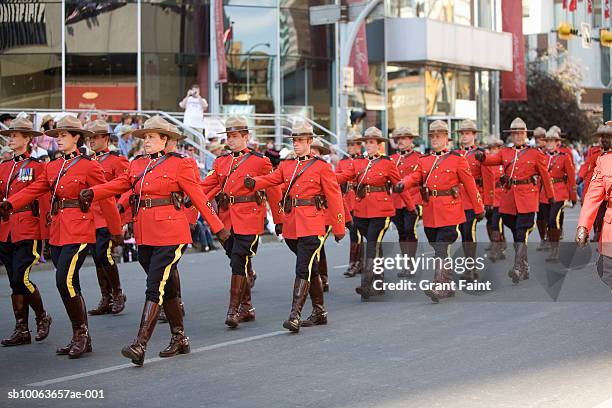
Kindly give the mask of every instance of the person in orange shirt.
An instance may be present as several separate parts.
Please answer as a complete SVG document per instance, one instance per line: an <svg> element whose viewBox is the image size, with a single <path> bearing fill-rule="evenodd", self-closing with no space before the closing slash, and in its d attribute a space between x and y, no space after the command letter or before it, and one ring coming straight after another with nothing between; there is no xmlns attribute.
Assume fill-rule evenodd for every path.
<svg viewBox="0 0 612 408"><path fill-rule="evenodd" d="M301 324L301 312L309 292L312 297L319 300L319 307L313 313L321 314L326 312L323 302L323 286L318 271L318 256L324 243L326 231L326 211L331 212L332 231L337 242L345 236L345 223L342 196L332 168L329 164L311 154L310 147L315 137L312 126L306 121L294 120L291 136L296 159L282 161L276 170L269 174L255 177L246 177L243 183L248 190L262 190L274 186L286 185L287 188L282 198L282 206L285 218L281 229L276 232L282 234L290 250L296 254L295 276L291 310L288 319L283 322L283 327L292 332L299 332ZM323 209L326 201L327 209Z"/></svg>
<svg viewBox="0 0 612 408"><path fill-rule="evenodd" d="M131 344L122 348L122 355L137 365L143 365L147 345L156 325L160 308L163 307L169 322L172 336L168 347L159 353L159 357L169 357L190 352L189 338L185 334L174 269L192 238L183 205L184 194L189 196L193 204L201 213L221 241L225 241L229 236L207 197L202 191L191 164L184 155L177 153L166 154L164 150L168 139L178 139L182 137L173 126L158 115L146 120L143 128L133 131L131 135L144 139L144 147L146 154L131 161L128 173L106 183L82 190L79 197L80 203L89 203L106 199L132 190L131 204L134 216L134 230L138 251L138 260L147 275L145 299L138 335Z"/></svg>
<svg viewBox="0 0 612 408"><path fill-rule="evenodd" d="M41 177L27 187L0 204L0 218L6 218L11 211L18 211L50 190L52 203L50 237L50 248L53 262L56 269L56 284L68 315L72 324L73 335L71 340L67 345L56 350L57 355L66 355L72 359L79 358L83 353L92 352L92 344L87 319L85 303L80 286L79 272L91 245L96 243L94 214L90 207L79 202L78 197L81 189L94 186L105 182L104 172L99 163L88 156L82 155L78 148L84 144L84 139L92 133L83 129L80 121L75 116L65 115L58 123L56 129L47 131L47 135L56 138L62 157L47 164ZM114 198L110 196L105 200L100 202L112 239L117 242L122 240L120 219Z"/></svg>
<svg viewBox="0 0 612 408"><path fill-rule="evenodd" d="M92 208L96 225L96 243L92 248L92 253L96 268L96 272L102 296L98 306L94 309L88 311L89 315L119 314L125 307L126 295L122 292L118 267L112 255L112 243L111 236L99 203L93 203ZM87 138L90 149L94 151L92 158L102 165L106 181L111 180L127 172L129 163L125 157L109 150L110 137L109 126L104 120L98 119L92 123L88 129L93 134Z"/></svg>
<svg viewBox="0 0 612 408"><path fill-rule="evenodd" d="M15 321L15 328L11 337L1 340L3 346L15 346L32 343L28 324L29 306L35 311L37 331L35 341L42 341L48 336L52 318L45 309L39 289L30 279L31 268L37 263L41 253L41 229L38 224L47 222L45 218L41 218L40 203L41 197L11 215L9 219L0 222L0 260L6 269L11 289L11 299ZM0 135L5 136L8 140L8 147L12 150L13 158L0 163L0 193L5 200L11 197L43 176L45 164L30 156L32 138L43 134L33 130L32 123L23 117L13 120L9 129L0 131Z"/></svg>
<svg viewBox="0 0 612 408"><path fill-rule="evenodd" d="M482 220L484 216L484 208L482 200L466 159L458 152L448 150L449 132L447 123L438 119L431 123L429 129L429 136L432 152L419 158L416 170L404 178L402 183L399 187L411 188L419 186L423 201L423 223L426 236L435 253L435 257L442 260L449 256L450 245L459 238L459 226L466 222L466 218L460 190L461 185L465 190L466 195L472 202L476 220ZM452 280L453 271L448 267L447 262L436 262L436 268L434 282L441 284L449 284ZM442 299L454 296L454 290L435 288L424 292L436 304Z"/></svg>

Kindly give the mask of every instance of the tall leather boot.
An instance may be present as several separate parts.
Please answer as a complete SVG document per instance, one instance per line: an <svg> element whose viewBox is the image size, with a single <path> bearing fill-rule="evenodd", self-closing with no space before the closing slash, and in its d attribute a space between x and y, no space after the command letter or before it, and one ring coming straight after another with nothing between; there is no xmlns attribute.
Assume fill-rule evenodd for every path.
<svg viewBox="0 0 612 408"><path fill-rule="evenodd" d="M59 355L68 355L69 352L75 340L74 331L73 329L73 335L70 341L66 346L57 348L56 350L56 354ZM68 305L70 298L67 298L62 296L61 298L64 305L66 311L70 319L70 315L68 311L69 305Z"/></svg>
<svg viewBox="0 0 612 408"><path fill-rule="evenodd" d="M476 242L463 242L463 248L465 257L468 258L475 259L477 251ZM478 280L479 276L477 271L473 268L466 269L462 276L461 276L464 280L469 281L473 281Z"/></svg>
<svg viewBox="0 0 612 408"><path fill-rule="evenodd" d="M522 261L520 249L520 243L514 242L513 244L515 253L514 264L508 273L508 275L511 279L514 284L518 284L521 278L523 266L522 265Z"/></svg>
<svg viewBox="0 0 612 408"><path fill-rule="evenodd" d="M122 291L119 273L118 269L117 264L113 264L113 265L106 268L107 277L111 287L112 295L112 302L111 313L115 315L121 313L125 307L125 303L127 299L126 295Z"/></svg>
<svg viewBox="0 0 612 408"><path fill-rule="evenodd" d="M354 263L351 269L344 274L348 277L354 277L358 274L362 273L363 265L362 252L363 254L363 244L356 243L355 246Z"/></svg>
<svg viewBox="0 0 612 408"><path fill-rule="evenodd" d="M544 251L549 249L550 248L549 241L547 234L547 222L542 220L537 220L536 222L538 231L541 239L540 244L537 248L536 250L539 251Z"/></svg>
<svg viewBox="0 0 612 408"><path fill-rule="evenodd" d="M184 304L182 300L181 289L181 284L180 275L178 271L178 268L175 268L175 276L177 288L177 297L179 298L179 302L182 315L185 316L185 311ZM163 307L161 311L162 312L164 312Z"/></svg>
<svg viewBox="0 0 612 408"><path fill-rule="evenodd" d="M106 269L102 267L96 267L96 272L101 292L101 300L96 308L88 311L89 315L93 316L98 315L108 314L112 313L112 308L111 285L106 274Z"/></svg>
<svg viewBox="0 0 612 408"><path fill-rule="evenodd" d="M433 303L438 303L441 299L453 297L455 294L454 290L443 287L439 289L428 289L424 291L425 295L431 299ZM452 282L452 270L444 267L444 265L437 265L434 280L435 283L438 283L448 285Z"/></svg>
<svg viewBox="0 0 612 408"><path fill-rule="evenodd" d="M37 333L35 337L35 341L42 341L48 336L52 319L51 317L44 308L41 296L38 288L35 288L35 292L25 295L26 302L32 308L35 313L36 317Z"/></svg>
<svg viewBox="0 0 612 408"><path fill-rule="evenodd" d="M324 306L324 291L322 281L319 275L311 278L309 292L312 304L312 311L310 316L305 320L301 322L301 327L309 327L317 325L323 325L327 324L327 312Z"/></svg>
<svg viewBox="0 0 612 408"><path fill-rule="evenodd" d="M183 315L180 306L180 299L177 297L169 300L164 300L163 307L166 313L169 323L171 331L171 339L169 345L163 350L159 354L160 357L172 357L178 354L186 354L190 352L189 338L185 335L183 321Z"/></svg>
<svg viewBox="0 0 612 408"><path fill-rule="evenodd" d="M87 314L84 300L81 294L77 294L74 298L69 298L67 303L68 307L68 313L72 324L73 332L73 339L72 344L68 353L68 358L73 359L79 358L84 353L92 352L91 338L88 331Z"/></svg>
<svg viewBox="0 0 612 408"><path fill-rule="evenodd" d="M231 280L230 293L230 300L226 319L225 324L231 328L236 328L239 324L239 309L240 303L246 280L246 276L232 274Z"/></svg>
<svg viewBox="0 0 612 408"><path fill-rule="evenodd" d="M292 304L290 315L287 320L283 322L283 327L294 333L298 333L300 328L301 318L301 312L309 292L310 282L303 279L295 278L294 282Z"/></svg>
<svg viewBox="0 0 612 408"><path fill-rule="evenodd" d="M530 276L529 275L529 270L528 251L528 247L526 243L519 243L519 249L521 270L520 279L523 280L528 280Z"/></svg>
<svg viewBox="0 0 612 408"><path fill-rule="evenodd" d="M252 303L251 292L252 287L250 283L248 277L245 282L244 287L242 294L242 298L240 302L239 311L239 322L248 322L256 319L255 309ZM249 267L251 265L249 262Z"/></svg>
<svg viewBox="0 0 612 408"><path fill-rule="evenodd" d="M548 228L548 235L550 240L551 250L550 255L544 260L547 262L558 263L560 259L560 240L561 230L553 228Z"/></svg>
<svg viewBox="0 0 612 408"><path fill-rule="evenodd" d="M373 285L374 280L373 267L373 260L369 259L366 259L366 263L365 270L362 275L361 280L361 285L355 289L357 294L361 295L361 301L368 301L370 297L374 294Z"/></svg>
<svg viewBox="0 0 612 408"><path fill-rule="evenodd" d="M504 232L500 232L499 235L499 259L503 260L506 259L506 254L505 252L507 248L507 244Z"/></svg>
<svg viewBox="0 0 612 408"><path fill-rule="evenodd" d="M490 249L488 253L488 256L491 262L495 262L500 259L501 244L500 241L500 235L499 231L492 230L491 235L491 245Z"/></svg>
<svg viewBox="0 0 612 408"><path fill-rule="evenodd" d="M28 306L23 295L16 294L12 294L11 297L13 310L16 322L14 331L10 338L3 339L0 343L4 346L15 346L29 344L31 343L31 337L28 325Z"/></svg>
<svg viewBox="0 0 612 408"><path fill-rule="evenodd" d="M415 240L414 242L410 241L399 241L400 249L402 255L408 256L408 258L415 258L418 243ZM410 278L414 277L416 272L408 268L397 273L398 278Z"/></svg>
<svg viewBox="0 0 612 408"><path fill-rule="evenodd" d="M323 289L324 293L329 291L329 289L328 266L326 256L321 256L321 257L318 263L318 269L321 282L322 280ZM312 287L312 283L311 281L311 285Z"/></svg>
<svg viewBox="0 0 612 408"><path fill-rule="evenodd" d="M356 255L358 248L359 243L358 245L356 242L351 242L350 245L349 258L349 262L347 270L344 273L345 276L351 276L351 272L355 264L356 260Z"/></svg>
<svg viewBox="0 0 612 408"><path fill-rule="evenodd" d="M493 227L489 225L486 225L487 234L489 239L489 244L485 249L485 251L491 251L493 247L493 234L495 231Z"/></svg>
<svg viewBox="0 0 612 408"><path fill-rule="evenodd" d="M158 303L147 300L144 305L139 330L137 336L131 345L123 347L122 351L122 355L127 358L131 359L132 363L139 366L143 366L147 344L153 333L157 320L158 315L160 308Z"/></svg>

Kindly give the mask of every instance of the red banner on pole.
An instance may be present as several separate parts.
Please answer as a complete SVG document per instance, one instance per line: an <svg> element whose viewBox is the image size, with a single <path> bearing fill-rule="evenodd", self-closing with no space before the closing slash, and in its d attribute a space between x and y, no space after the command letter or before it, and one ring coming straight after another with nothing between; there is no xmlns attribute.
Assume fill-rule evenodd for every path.
<svg viewBox="0 0 612 408"><path fill-rule="evenodd" d="M349 65L354 68L354 85L369 85L369 76L368 53L365 23L363 23L360 27L356 36L349 61ZM363 0L349 0L349 4L361 3Z"/></svg>
<svg viewBox="0 0 612 408"><path fill-rule="evenodd" d="M609 19L610 17L610 0L604 0L604 15L606 19Z"/></svg>
<svg viewBox="0 0 612 408"><path fill-rule="evenodd" d="M223 0L215 0L215 21L216 51L218 75L217 83L223 83L227 82L227 71L225 51L224 38L225 36L223 14Z"/></svg>
<svg viewBox="0 0 612 408"><path fill-rule="evenodd" d="M592 14L593 10L593 7L592 0L587 0L587 12L588 14Z"/></svg>
<svg viewBox="0 0 612 408"><path fill-rule="evenodd" d="M512 34L513 50L513 72L507 72L505 71L501 73L501 84L502 88L501 97L502 100L520 101L527 100L524 48L524 40L522 28L522 0L502 0L502 30Z"/></svg>
<svg viewBox="0 0 612 408"><path fill-rule="evenodd" d="M569 6L569 11L572 12L576 10L577 4L577 0L571 0Z"/></svg>
<svg viewBox="0 0 612 408"><path fill-rule="evenodd" d="M562 4L562 8L565 9L567 9L567 0L563 0Z"/></svg>

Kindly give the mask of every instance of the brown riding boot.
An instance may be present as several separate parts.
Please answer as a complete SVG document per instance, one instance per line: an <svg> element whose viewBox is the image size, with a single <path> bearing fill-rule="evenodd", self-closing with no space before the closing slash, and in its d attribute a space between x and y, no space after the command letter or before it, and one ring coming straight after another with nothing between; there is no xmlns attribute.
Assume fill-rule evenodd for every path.
<svg viewBox="0 0 612 408"><path fill-rule="evenodd" d="M324 293L322 281L320 276L314 276L311 280L309 292L312 304L312 311L310 316L305 320L301 322L301 327L309 327L317 325L323 325L327 324L327 312L324 306Z"/></svg>
<svg viewBox="0 0 612 408"><path fill-rule="evenodd" d="M328 265L326 257L321 257L321 258L318 263L318 268L320 279L322 283L323 291L328 293L329 289Z"/></svg>
<svg viewBox="0 0 612 408"><path fill-rule="evenodd" d="M154 330L160 308L158 303L147 300L144 305L138 334L131 345L123 347L121 352L124 357L131 359L132 363L139 366L143 366L147 344Z"/></svg>
<svg viewBox="0 0 612 408"><path fill-rule="evenodd" d="M28 325L28 306L23 295L14 294L11 295L12 305L16 323L14 331L10 338L3 339L0 343L4 346L15 346L29 344L31 343L31 337Z"/></svg>
<svg viewBox="0 0 612 408"><path fill-rule="evenodd" d="M292 304L290 315L287 320L283 322L283 327L294 333L298 333L300 328L301 312L309 292L310 282L303 279L295 278L294 282Z"/></svg>
<svg viewBox="0 0 612 408"><path fill-rule="evenodd" d="M70 341L66 346L57 348L56 350L56 354L59 355L68 355L69 352L72 346L75 339L74 334L74 330L73 332L73 336ZM69 317L71 316L68 312L68 304L69 298L61 297L63 303Z"/></svg>
<svg viewBox="0 0 612 408"><path fill-rule="evenodd" d="M255 308L253 307L251 295L251 285L247 280L245 283L239 308L239 322L247 322L255 320Z"/></svg>
<svg viewBox="0 0 612 408"><path fill-rule="evenodd" d="M486 225L487 234L489 239L489 244L485 249L485 251L491 251L493 248L493 241L494 243L493 236L495 230L492 226L488 225Z"/></svg>
<svg viewBox="0 0 612 408"><path fill-rule="evenodd" d="M35 341L42 341L48 336L52 319L50 315L45 311L40 293L37 287L35 291L25 296L28 305L32 308L35 313L36 317L37 333L35 337Z"/></svg>
<svg viewBox="0 0 612 408"><path fill-rule="evenodd" d="M400 250L403 256L407 256L409 258L414 258L416 254L418 242L414 241L399 241ZM411 269L408 263L408 268L404 269L397 273L397 277L402 278L413 278L417 272Z"/></svg>
<svg viewBox="0 0 612 408"><path fill-rule="evenodd" d="M74 298L69 298L67 302L68 310L67 310L72 324L73 332L73 337L72 344L68 353L68 357L71 359L79 358L84 353L92 352L91 338L88 331L87 314L84 300L81 294L77 294Z"/></svg>
<svg viewBox="0 0 612 408"><path fill-rule="evenodd" d="M349 258L349 262L347 270L344 273L345 276L351 276L351 271L353 268L357 259L356 255L358 248L358 244L354 242L351 242L350 245Z"/></svg>
<svg viewBox="0 0 612 408"><path fill-rule="evenodd" d="M538 231L541 239L540 244L536 249L538 251L544 251L549 249L550 247L549 242L549 238L547 235L547 222L546 222L542 220L537 220L536 222Z"/></svg>
<svg viewBox="0 0 612 408"><path fill-rule="evenodd" d="M101 267L97 267L96 272L102 296L97 308L88 311L88 314L93 316L98 315L108 314L112 313L111 285L107 277L105 268Z"/></svg>
<svg viewBox="0 0 612 408"><path fill-rule="evenodd" d="M477 251L476 242L464 242L463 245L464 255L466 258L470 258L474 260L476 259ZM473 267L469 268L466 268L465 272L460 277L469 282L478 280L479 276L478 271ZM471 262L472 266L476 262Z"/></svg>
<svg viewBox="0 0 612 408"><path fill-rule="evenodd" d="M116 264L114 264L106 269L107 277L110 284L111 289L112 293L112 302L111 313L115 315L121 313L125 307L125 303L127 299L126 295L122 291L118 268Z"/></svg>
<svg viewBox="0 0 612 408"><path fill-rule="evenodd" d="M245 283L247 279L246 276L232 274L231 280L230 293L230 300L226 319L225 324L231 328L236 328L239 324L239 308Z"/></svg>
<svg viewBox="0 0 612 408"><path fill-rule="evenodd" d="M355 247L355 260L353 265L351 269L344 274L348 277L353 277L357 275L355 274L359 274L362 273L363 265L362 255L363 249L363 244L357 244L356 242Z"/></svg>
<svg viewBox="0 0 612 408"><path fill-rule="evenodd" d="M169 322L172 336L169 345L163 350L159 352L159 357L172 357L178 354L186 354L190 352L189 338L184 334L183 315L180 306L180 301L178 297L169 300L165 300L162 304Z"/></svg>
<svg viewBox="0 0 612 408"><path fill-rule="evenodd" d="M560 260L560 242L561 230L553 228L549 228L548 231L549 241L550 239L551 252L549 256L544 260L547 262L558 263Z"/></svg>
<svg viewBox="0 0 612 408"><path fill-rule="evenodd" d="M435 289L429 289L424 291L425 295L427 295L432 301L432 302L437 304L441 299L453 297L455 294L454 290L442 288L440 289ZM449 285L452 281L452 270L445 268L442 264L442 266L436 268L434 283Z"/></svg>

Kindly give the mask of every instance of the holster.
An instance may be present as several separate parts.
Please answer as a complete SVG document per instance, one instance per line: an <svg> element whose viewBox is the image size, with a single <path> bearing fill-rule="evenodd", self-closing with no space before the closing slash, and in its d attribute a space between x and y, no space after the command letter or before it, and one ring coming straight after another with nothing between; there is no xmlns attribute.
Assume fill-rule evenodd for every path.
<svg viewBox="0 0 612 408"><path fill-rule="evenodd" d="M129 198L129 202L131 207L132 217L136 217L138 209L138 195L136 194L132 194Z"/></svg>
<svg viewBox="0 0 612 408"><path fill-rule="evenodd" d="M33 200L30 205L32 214L35 217L39 217L40 215L40 209L38 200Z"/></svg>
<svg viewBox="0 0 612 408"><path fill-rule="evenodd" d="M505 174L500 177L500 182L501 186L505 189L509 189L511 187L509 183L510 182L510 178Z"/></svg>
<svg viewBox="0 0 612 408"><path fill-rule="evenodd" d="M420 189L420 193L423 201L427 203L428 201L429 203L429 198L430 196L428 187L424 186L421 186Z"/></svg>
<svg viewBox="0 0 612 408"><path fill-rule="evenodd" d="M531 179L532 184L535 186L538 184L538 177L535 175L534 175L530 177Z"/></svg>
<svg viewBox="0 0 612 408"><path fill-rule="evenodd" d="M215 197L215 199L217 203L219 209L226 210L229 208L229 197L227 193L223 192L219 192Z"/></svg>
<svg viewBox="0 0 612 408"><path fill-rule="evenodd" d="M190 197L188 196L186 196L183 201L183 204L185 208L191 208L193 205L193 203Z"/></svg>
<svg viewBox="0 0 612 408"><path fill-rule="evenodd" d="M89 211L91 205L92 204L79 199L79 207L81 211L81 212L86 213Z"/></svg>
<svg viewBox="0 0 612 408"><path fill-rule="evenodd" d="M328 208L328 204L327 201L326 196L322 195L318 195L314 197L315 201L315 205L318 211L324 208Z"/></svg>
<svg viewBox="0 0 612 408"><path fill-rule="evenodd" d="M256 201L257 205L262 205L266 199L266 195L265 191L261 191L261 190L256 192Z"/></svg>
<svg viewBox="0 0 612 408"><path fill-rule="evenodd" d="M181 210L183 203L184 198L182 192L171 192L170 195L171 200L173 205L176 210Z"/></svg>
<svg viewBox="0 0 612 408"><path fill-rule="evenodd" d="M391 194L393 187L393 183L389 180L388 179L385 183L385 185L387 192L388 195L392 195Z"/></svg>
<svg viewBox="0 0 612 408"><path fill-rule="evenodd" d="M356 189L356 196L359 198L364 198L366 195L366 188L364 184L359 184Z"/></svg>
<svg viewBox="0 0 612 408"><path fill-rule="evenodd" d="M51 205L51 209L50 213L53 215L55 215L59 213L59 200L56 196L52 201Z"/></svg>
<svg viewBox="0 0 612 408"><path fill-rule="evenodd" d="M349 186L348 182L347 182L340 184L341 192L342 194L346 194L349 190Z"/></svg>
<svg viewBox="0 0 612 408"><path fill-rule="evenodd" d="M452 186L450 190L451 190L451 196L456 199L457 198L459 197L459 188L456 186Z"/></svg>
<svg viewBox="0 0 612 408"><path fill-rule="evenodd" d="M291 198L286 198L280 202L280 206L282 207L285 214L287 214L291 213L292 209L292 202Z"/></svg>

